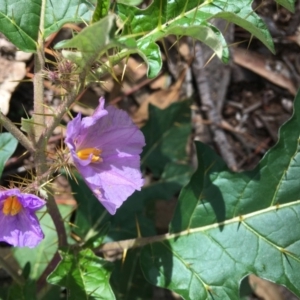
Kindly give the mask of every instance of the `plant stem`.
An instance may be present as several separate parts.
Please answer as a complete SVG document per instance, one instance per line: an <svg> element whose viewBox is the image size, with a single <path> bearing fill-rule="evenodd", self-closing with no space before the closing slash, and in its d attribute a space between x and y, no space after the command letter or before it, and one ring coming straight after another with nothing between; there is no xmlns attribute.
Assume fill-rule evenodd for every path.
<svg viewBox="0 0 300 300"><path fill-rule="evenodd" d="M56 114L50 124L48 124L47 128L44 132L40 137L37 143L37 147L43 146L42 145L44 140L49 138L52 134L54 130L59 124L62 118L67 111L67 110L76 100L78 96L83 91L84 87L86 72L82 72L79 77L79 86L73 91L66 95L66 98L61 105L57 108L56 109Z"/></svg>
<svg viewBox="0 0 300 300"><path fill-rule="evenodd" d="M18 127L11 122L5 115L0 112L0 121L3 126L21 143L27 150L33 154L35 153L35 149L31 141L20 131Z"/></svg>
<svg viewBox="0 0 300 300"><path fill-rule="evenodd" d="M41 7L40 21L37 44L37 52L34 58L35 70L34 81L34 114L33 118L36 125L34 129L35 134L33 142L37 145L35 155L35 165L37 178L43 178L43 174L47 173L49 169L47 165L46 152L47 143L49 136L43 134L46 126L44 108L44 92L43 71L45 66L44 45L44 21L46 4L46 0L42 0ZM67 244L67 238L63 220L61 216L51 190L48 187L47 204L48 211L53 221L58 235L59 247L66 246ZM45 182L47 178L44 178L41 183Z"/></svg>

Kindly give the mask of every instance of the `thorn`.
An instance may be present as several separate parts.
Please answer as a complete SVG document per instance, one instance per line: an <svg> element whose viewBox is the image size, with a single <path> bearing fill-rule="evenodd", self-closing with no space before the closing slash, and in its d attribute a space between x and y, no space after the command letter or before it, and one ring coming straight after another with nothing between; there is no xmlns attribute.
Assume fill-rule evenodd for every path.
<svg viewBox="0 0 300 300"><path fill-rule="evenodd" d="M123 267L126 258L127 252L128 249L126 247L123 251L122 256L122 265Z"/></svg>
<svg viewBox="0 0 300 300"><path fill-rule="evenodd" d="M127 69L127 65L129 57L128 55L126 58L126 59L122 73L121 80L122 83L124 78L124 77L126 69Z"/></svg>
<svg viewBox="0 0 300 300"><path fill-rule="evenodd" d="M203 67L204 68L208 65L211 60L215 57L216 53L215 54L214 52L208 60Z"/></svg>
<svg viewBox="0 0 300 300"><path fill-rule="evenodd" d="M142 237L140 228L137 216L135 216L136 225L137 229L137 237L140 238Z"/></svg>
<svg viewBox="0 0 300 300"><path fill-rule="evenodd" d="M249 42L247 46L247 50L249 50L250 45L253 39L253 35L251 35Z"/></svg>

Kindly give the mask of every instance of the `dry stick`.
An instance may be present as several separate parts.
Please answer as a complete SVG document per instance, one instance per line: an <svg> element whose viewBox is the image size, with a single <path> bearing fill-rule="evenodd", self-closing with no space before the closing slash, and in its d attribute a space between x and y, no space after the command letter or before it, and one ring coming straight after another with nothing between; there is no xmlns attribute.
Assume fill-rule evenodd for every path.
<svg viewBox="0 0 300 300"><path fill-rule="evenodd" d="M217 125L222 123L222 119L217 107L218 103L221 99L217 99L217 101L213 101L212 89L209 83L211 79L205 66L204 55L203 48L199 42L195 42L195 56L194 61L192 67L193 73L197 84L197 88L200 96L203 107L205 107L208 118L212 123L210 127L212 132L214 136L214 142L216 143L221 154L227 164L231 169L235 170L237 165L230 145L223 130ZM220 97L225 96L225 92L226 90L224 86L218 88L224 90L222 95ZM216 91L213 92L216 93Z"/></svg>

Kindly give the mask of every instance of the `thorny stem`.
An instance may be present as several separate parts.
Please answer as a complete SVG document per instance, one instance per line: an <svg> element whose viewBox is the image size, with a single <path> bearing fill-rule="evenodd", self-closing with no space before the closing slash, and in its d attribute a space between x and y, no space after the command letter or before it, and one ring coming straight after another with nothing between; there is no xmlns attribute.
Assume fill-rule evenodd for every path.
<svg viewBox="0 0 300 300"><path fill-rule="evenodd" d="M109 254L111 251L111 253L122 252L126 250L145 246L146 245L152 243L166 240L166 239L171 237L174 235L168 234L162 234L164 235L160 235L148 237L143 237L125 240L123 240L115 242L109 242L102 245L96 252L105 253Z"/></svg>
<svg viewBox="0 0 300 300"><path fill-rule="evenodd" d="M40 147L43 143L44 140L49 138L52 134L54 130L59 124L62 118L67 111L68 108L75 102L78 95L83 91L84 87L86 72L82 72L79 77L79 85L77 89L74 89L74 91L66 95L66 100L62 102L62 104L57 108L56 109L56 114L53 119L51 123L47 125L47 127L43 134L39 137L39 139L37 143L37 147Z"/></svg>
<svg viewBox="0 0 300 300"><path fill-rule="evenodd" d="M35 153L35 149L32 143L16 126L1 112L0 113L0 123L17 139L27 150L33 154Z"/></svg>
<svg viewBox="0 0 300 300"><path fill-rule="evenodd" d="M44 92L43 71L45 66L44 45L44 19L46 3L46 0L42 0L38 38L37 45L37 52L34 58L35 71L34 80L34 116L33 116L35 127L35 140L33 141L36 145L39 141L39 144L36 148L35 159L36 173L38 178L42 178L43 174L47 172L48 170L46 155L46 149L48 137L43 135L46 123L45 121L44 102ZM67 238L64 224L51 190L46 193L48 194L47 205L48 211L54 223L58 236L58 247L67 246ZM46 181L45 179L42 183Z"/></svg>

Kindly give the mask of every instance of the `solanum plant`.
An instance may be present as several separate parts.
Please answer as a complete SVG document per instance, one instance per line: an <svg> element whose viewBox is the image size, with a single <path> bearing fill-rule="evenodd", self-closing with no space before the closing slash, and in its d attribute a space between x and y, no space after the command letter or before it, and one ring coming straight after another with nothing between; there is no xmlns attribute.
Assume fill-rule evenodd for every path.
<svg viewBox="0 0 300 300"><path fill-rule="evenodd" d="M12 281L10 286L0 284L0 299L152 299L153 285L175 291L184 299L239 299L240 281L250 273L283 285L300 297L299 269L300 265L300 193L299 176L300 94L296 95L294 113L290 120L282 126L277 144L267 152L257 167L252 171L233 173L208 145L195 142L199 168L193 173L186 159L185 147L190 131L190 101L176 102L163 111L150 105L148 122L139 130L127 113L106 103L104 98L99 99L99 105L91 116L74 115L71 108L78 96L94 82L100 82L104 75L113 74L113 66L135 54L139 55L146 65L148 78L156 78L162 67L162 54L157 42L169 35L187 36L207 44L225 64L229 59L228 46L220 30L210 23L212 18L220 18L244 28L257 38L273 53L274 47L270 33L261 18L252 10L252 0L154 0L143 9L138 7L142 1L76 0L2 0L0 4L0 31L20 50L34 53L34 96L32 117L22 120L22 130L1 113L0 120L7 132L0 134L0 174L19 143L34 159L34 166L26 183L19 186L12 182L0 190L0 240L11 245L10 253L18 263L18 270L9 265L6 257L0 257L0 264L10 274ZM150 212L154 199L168 200L177 194L179 199L167 234L158 234ZM84 23L85 27L71 38L52 45L57 60L55 69L48 70L45 66L45 40L67 23ZM67 176L77 203L76 209L56 203L51 181L61 173ZM66 112L74 118L67 124L64 140L65 146L57 152L55 158L47 156L47 143ZM62 89L61 103L49 120L44 101L44 80L45 76ZM293 12L295 0L276 0L278 4ZM152 174L156 180L143 186L146 171ZM117 253L112 260L108 258L111 252Z"/></svg>

